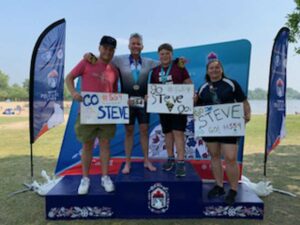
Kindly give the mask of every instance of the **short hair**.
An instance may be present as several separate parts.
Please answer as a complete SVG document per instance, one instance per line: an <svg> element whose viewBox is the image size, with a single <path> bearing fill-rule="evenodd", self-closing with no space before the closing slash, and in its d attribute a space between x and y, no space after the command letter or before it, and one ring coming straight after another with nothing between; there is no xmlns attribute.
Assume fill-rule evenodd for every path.
<svg viewBox="0 0 300 225"><path fill-rule="evenodd" d="M173 48L171 44L167 43L163 43L165 44L161 44L158 48L158 52L160 52L162 50L167 50L173 52Z"/></svg>
<svg viewBox="0 0 300 225"><path fill-rule="evenodd" d="M133 38L137 38L141 40L141 42L143 42L143 38L141 34L137 33L132 33L130 36L129 40L131 40Z"/></svg>

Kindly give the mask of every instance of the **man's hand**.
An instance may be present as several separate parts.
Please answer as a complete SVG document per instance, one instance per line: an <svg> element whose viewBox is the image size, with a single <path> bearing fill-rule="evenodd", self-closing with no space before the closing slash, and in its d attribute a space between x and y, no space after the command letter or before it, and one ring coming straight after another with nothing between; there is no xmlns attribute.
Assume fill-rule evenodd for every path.
<svg viewBox="0 0 300 225"><path fill-rule="evenodd" d="M179 56L177 63L178 67L183 68L184 68L187 63L187 62L186 58L185 58L181 56L180 58Z"/></svg>
<svg viewBox="0 0 300 225"><path fill-rule="evenodd" d="M85 53L83 57L83 58L91 64L95 64L96 63L98 59L97 58L94 54L89 52L90 53Z"/></svg>
<svg viewBox="0 0 300 225"><path fill-rule="evenodd" d="M81 102L83 99L81 95L77 92L76 91L72 93L71 94L72 98L76 101L77 101Z"/></svg>
<svg viewBox="0 0 300 225"><path fill-rule="evenodd" d="M148 95L145 95L144 97L144 101L147 102L148 98Z"/></svg>
<svg viewBox="0 0 300 225"><path fill-rule="evenodd" d="M134 101L132 99L128 99L127 103L129 107L130 106L133 106L134 105Z"/></svg>

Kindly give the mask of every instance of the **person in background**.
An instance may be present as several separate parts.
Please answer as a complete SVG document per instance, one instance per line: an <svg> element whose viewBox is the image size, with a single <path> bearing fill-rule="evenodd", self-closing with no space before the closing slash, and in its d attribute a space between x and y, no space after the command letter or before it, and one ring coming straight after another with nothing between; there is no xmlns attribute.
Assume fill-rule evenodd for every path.
<svg viewBox="0 0 300 225"><path fill-rule="evenodd" d="M195 100L197 105L207 105L222 104L238 102L242 102L244 109L244 118L246 123L250 121L251 112L249 103L239 84L234 80L230 79L225 76L222 64L218 59L216 53L210 53L208 56L208 62L206 66L206 72L205 79L206 81L199 89ZM231 206L235 201L238 189L239 169L237 162L238 146L239 137L203 137L211 157L211 166L213 175L216 181L216 185L208 192L208 197L211 198L219 197L225 194L225 191L223 187L223 169L221 156L223 155L226 165L226 172L228 179L231 188L225 197L225 202Z"/></svg>
<svg viewBox="0 0 300 225"><path fill-rule="evenodd" d="M117 87L119 75L117 69L110 63L113 57L117 43L113 37L107 36L103 36L101 39L99 48L100 56L93 65L83 60L78 63L66 77L66 81L67 87L75 101L82 101L82 96L74 89L74 80L81 75L82 80L81 85L81 91L94 92L108 92L110 93L117 92ZM110 154L110 140L115 136L116 124L94 125L80 124L80 116L79 113L75 125L75 130L77 138L83 145L83 149L81 158L82 164L82 178L78 190L79 195L87 194L90 186L89 171L93 155L93 146L96 138L99 138L100 154L102 175L101 180L101 184L104 188L106 192L111 192L115 190L114 185L111 179L108 175L108 170Z"/></svg>

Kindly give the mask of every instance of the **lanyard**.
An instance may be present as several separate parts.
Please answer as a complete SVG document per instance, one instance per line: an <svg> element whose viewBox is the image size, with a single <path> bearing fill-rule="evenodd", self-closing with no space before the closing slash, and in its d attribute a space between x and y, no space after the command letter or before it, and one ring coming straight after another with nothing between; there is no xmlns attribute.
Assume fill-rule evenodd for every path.
<svg viewBox="0 0 300 225"><path fill-rule="evenodd" d="M166 73L161 65L161 67L160 74L159 74L161 78L161 81L164 85L167 81L167 79L171 69L172 65L172 64L171 62L168 68Z"/></svg>
<svg viewBox="0 0 300 225"><path fill-rule="evenodd" d="M137 62L133 59L132 55L130 55L129 58L131 72L134 80L137 85L138 82L140 73L142 65L142 62L141 57L139 58Z"/></svg>
<svg viewBox="0 0 300 225"><path fill-rule="evenodd" d="M216 91L217 87L216 89L210 81L209 86L209 93L211 100L213 104L219 104L221 103L217 93Z"/></svg>

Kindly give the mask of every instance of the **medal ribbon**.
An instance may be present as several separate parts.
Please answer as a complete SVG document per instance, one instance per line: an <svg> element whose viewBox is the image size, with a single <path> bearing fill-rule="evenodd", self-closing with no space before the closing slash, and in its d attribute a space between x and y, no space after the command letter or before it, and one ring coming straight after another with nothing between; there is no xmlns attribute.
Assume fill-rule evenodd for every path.
<svg viewBox="0 0 300 225"><path fill-rule="evenodd" d="M167 81L167 79L171 69L172 65L172 63L171 63L168 68L166 73L161 65L161 69L160 74L161 80L161 81L164 85Z"/></svg>
<svg viewBox="0 0 300 225"><path fill-rule="evenodd" d="M132 55L129 56L130 66L131 71L135 84L138 84L139 77L141 68L142 67L142 63L141 56L137 62L133 59Z"/></svg>

